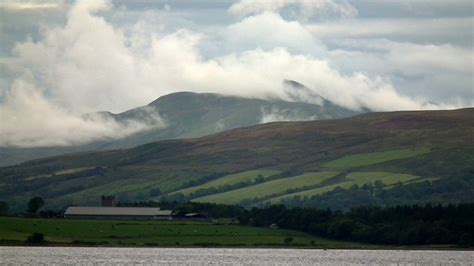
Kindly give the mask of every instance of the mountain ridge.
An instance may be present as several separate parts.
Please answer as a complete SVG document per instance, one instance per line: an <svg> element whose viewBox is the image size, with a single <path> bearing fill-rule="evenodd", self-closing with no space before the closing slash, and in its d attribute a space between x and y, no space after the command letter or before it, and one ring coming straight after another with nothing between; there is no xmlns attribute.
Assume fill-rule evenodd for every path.
<svg viewBox="0 0 474 266"><path fill-rule="evenodd" d="M138 132L122 138L96 141L84 145L60 147L17 148L11 147L5 147L0 150L0 166L11 165L37 158L87 150L99 150L123 148L128 148L157 140L199 137L229 129L253 125L278 120L313 120L345 117L360 113L341 107L331 105L326 107L308 103L290 102L279 100L272 100L254 99L235 96L229 96L211 93L177 92L160 97L146 105L115 114L107 111L85 114L82 119L98 120L97 121L111 120L125 127L139 125L144 128Z"/></svg>
<svg viewBox="0 0 474 266"><path fill-rule="evenodd" d="M302 174L336 171L341 173L328 181L327 185L340 183L344 186L355 183L354 178L364 173L373 173L374 178L387 178L387 190L395 185L393 179L401 178L414 187L423 185L428 189L429 185L416 181L443 182L449 183L464 177L460 191L471 189L474 171L474 145L471 140L474 129L474 108L445 111L414 111L371 113L333 120L270 123L234 129L198 138L178 139L153 142L128 149L98 151L39 159L14 166L0 168L0 195L12 202L19 202L33 195L40 195L57 204L91 203L102 194L114 194L134 200L139 199L146 200L157 195L151 193L159 189L161 195L169 195L178 190L205 183L230 174L254 170L271 169L282 173L269 178L295 177ZM341 162L357 162L349 168L338 168ZM219 193L236 186L216 190L203 191L207 193ZM456 200L458 192L448 192L452 200ZM318 188L313 186L306 189L317 189Z"/></svg>

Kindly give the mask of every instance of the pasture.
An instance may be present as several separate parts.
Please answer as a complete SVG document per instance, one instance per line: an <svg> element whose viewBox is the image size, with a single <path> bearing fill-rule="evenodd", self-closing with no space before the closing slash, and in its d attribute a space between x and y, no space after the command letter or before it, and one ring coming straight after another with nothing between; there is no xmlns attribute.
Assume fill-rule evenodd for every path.
<svg viewBox="0 0 474 266"><path fill-rule="evenodd" d="M321 172L317 173L307 173L300 175L287 178L282 178L259 184L212 195L207 196L195 199L192 201L201 202L206 202L228 204L236 204L245 199L263 198L268 196L285 194L290 189L301 189L318 185L327 180L337 175L340 172Z"/></svg>
<svg viewBox="0 0 474 266"><path fill-rule="evenodd" d="M394 185L399 183L403 184L408 182L412 182L415 180L425 180L417 176L413 175L396 173L384 172L355 172L347 175L346 180L339 183L334 184L318 188L311 189L299 192L292 193L285 195L273 198L267 201L273 203L279 203L281 200L295 197L302 197L300 198L308 197L317 196L333 190L337 188L348 189L355 185L362 186L368 184L374 185L376 181L380 181L384 188L388 188Z"/></svg>
<svg viewBox="0 0 474 266"><path fill-rule="evenodd" d="M400 149L378 152L348 155L338 159L324 163L323 162L322 167L326 168L342 170L355 168L372 165L394 160L405 159L421 155L430 153L430 149L426 148L421 148L417 149Z"/></svg>
<svg viewBox="0 0 474 266"><path fill-rule="evenodd" d="M201 189L217 188L222 187L229 185L234 185L243 182L253 182L260 176L265 178L281 173L281 171L275 170L265 170L254 170L242 172L237 173L228 175L212 180L201 185L191 187L173 192L170 194L175 194L180 193L186 196Z"/></svg>
<svg viewBox="0 0 474 266"><path fill-rule="evenodd" d="M323 247L329 246L334 247L355 247L357 244L340 242L316 237L300 232L289 230L260 228L236 225L214 224L209 222L177 221L112 221L90 220L41 219L0 217L0 242L15 244L24 243L28 236L36 232L44 235L46 240L49 244L72 245L84 245L91 246L95 245L110 246L282 246L287 245Z"/></svg>

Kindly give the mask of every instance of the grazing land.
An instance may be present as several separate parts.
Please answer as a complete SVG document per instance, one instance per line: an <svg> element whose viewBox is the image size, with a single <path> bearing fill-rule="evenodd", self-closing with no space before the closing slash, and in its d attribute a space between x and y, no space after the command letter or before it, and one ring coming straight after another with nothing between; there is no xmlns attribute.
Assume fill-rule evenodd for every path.
<svg viewBox="0 0 474 266"><path fill-rule="evenodd" d="M155 200L163 198L185 200L202 198L219 194L230 195L243 194L227 202L238 202L249 197L253 200L247 206L274 200L267 197L292 197L296 195L324 197L336 188L350 189L353 185L375 184L376 176L359 176L353 173L392 173L387 177L378 176L390 196L371 201L377 195L365 189L366 200L360 198L361 193L347 193L347 203L337 203L337 197L329 198L326 207L339 208L359 197L358 202L374 202L378 204L407 203L413 204L431 202L454 203L470 201L474 190L474 145L471 138L474 127L474 108L445 111L420 111L371 113L343 119L299 122L279 122L239 128L199 138L181 139L154 142L128 149L77 153L35 160L13 166L0 168L0 201L7 202L11 210L20 211L24 209L24 205L31 197L40 196L47 202L45 208L58 209L71 205L98 205L100 196L114 194L119 201L125 202ZM318 172L336 171L341 173L320 184L314 184L311 178L306 185L298 178L285 179L293 181L285 188L278 187L276 180ZM269 191L262 193L262 186ZM256 196L261 202L254 202Z"/></svg>
<svg viewBox="0 0 474 266"><path fill-rule="evenodd" d="M411 182L419 180L427 181L431 181L431 179L424 179L417 176L407 174L403 174L384 172L356 172L350 174L346 176L346 181L318 188L306 190L300 192L292 193L270 199L268 202L275 203L279 203L281 200L296 197L300 197L300 198L317 196L322 194L333 190L337 188L348 189L354 186L372 185L376 184L376 181L380 181L380 185L384 188L394 185L398 183L402 184L407 182Z"/></svg>
<svg viewBox="0 0 474 266"><path fill-rule="evenodd" d="M362 244L337 241L312 236L298 231L278 229L272 229L226 224L215 224L208 222L182 221L111 221L89 220L43 219L11 218L0 217L0 242L7 244L23 244L29 236L36 232L44 235L47 242L42 244L71 245L82 245L91 246L95 245L110 246L288 246L348 248L362 247Z"/></svg>
<svg viewBox="0 0 474 266"><path fill-rule="evenodd" d="M401 149L379 152L366 153L360 154L348 155L338 159L322 164L323 167L342 170L348 169L377 164L389 161L403 159L411 158L420 155L426 154L430 152L430 148L420 148L418 149Z"/></svg>
<svg viewBox="0 0 474 266"><path fill-rule="evenodd" d="M247 171L234 174L227 175L222 177L200 185L176 191L171 194L181 193L186 196L201 189L220 188L220 187L229 186L235 185L244 182L255 182L259 176L265 178L281 173L281 171L275 170L254 170L250 171Z"/></svg>
<svg viewBox="0 0 474 266"><path fill-rule="evenodd" d="M338 172L322 172L320 173L308 173L292 177L279 179L252 186L242 188L195 199L194 201L199 202L221 203L226 204L236 204L246 199L263 198L274 195L285 194L290 189L303 189L306 187L310 187L318 185L338 174Z"/></svg>

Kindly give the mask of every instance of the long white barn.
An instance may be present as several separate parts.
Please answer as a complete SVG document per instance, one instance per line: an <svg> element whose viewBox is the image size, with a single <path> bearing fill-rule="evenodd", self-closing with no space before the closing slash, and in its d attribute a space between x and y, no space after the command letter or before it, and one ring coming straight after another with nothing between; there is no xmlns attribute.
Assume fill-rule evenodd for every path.
<svg viewBox="0 0 474 266"><path fill-rule="evenodd" d="M89 219L111 219L144 220L172 220L172 210L161 210L160 208L142 207L68 207L64 214L64 218Z"/></svg>

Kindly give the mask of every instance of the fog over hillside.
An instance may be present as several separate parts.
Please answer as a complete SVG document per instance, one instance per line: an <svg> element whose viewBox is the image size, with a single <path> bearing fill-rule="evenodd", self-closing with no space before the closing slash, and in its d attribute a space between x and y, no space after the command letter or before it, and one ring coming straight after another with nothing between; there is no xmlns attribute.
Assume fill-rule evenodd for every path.
<svg viewBox="0 0 474 266"><path fill-rule="evenodd" d="M334 104L320 96L320 104L282 101L277 99L269 100L254 99L210 93L179 92L166 95L159 98L147 105L138 107L116 114L109 112L98 112L90 113L74 119L81 123L81 131L76 134L66 134L64 139L59 134L64 134L73 129L67 125L54 135L47 135L40 125L34 123L29 126L36 126L40 129L33 131L36 138L29 138L23 134L14 134L3 140L9 140L13 147L3 148L0 152L0 166L9 165L37 158L87 150L128 148L147 143L165 139L190 138L199 137L235 128L255 125L263 123L282 121L296 121L323 120L347 117L360 113ZM307 88L300 84L293 81L285 86L288 91L304 92ZM96 130L93 138L85 135L86 130ZM99 134L102 127L107 130L105 134Z"/></svg>
<svg viewBox="0 0 474 266"><path fill-rule="evenodd" d="M86 119L82 115L100 111L121 112L146 104L161 96L180 91L215 93L256 99L293 101L318 104L322 97L335 104L357 112L369 109L375 111L433 109L448 109L473 106L472 2L463 0L444 2L384 2L344 0L292 1L201 1L194 3L187 1L51 1L6 1L0 8L1 16L9 22L0 32L2 41L0 54L0 147L51 147L76 145L108 139L121 139L149 129L149 124L130 120L125 124L102 116ZM263 110L269 114L263 121L300 119L299 115L279 110ZM286 89L285 80L294 80L309 88L295 96ZM166 128L160 116L156 114L157 127Z"/></svg>

